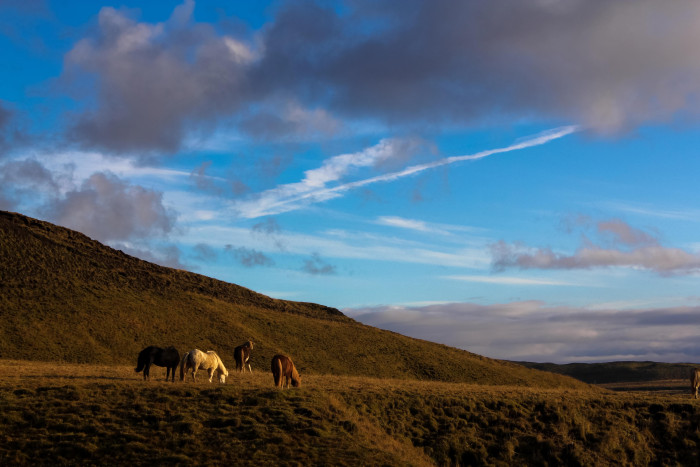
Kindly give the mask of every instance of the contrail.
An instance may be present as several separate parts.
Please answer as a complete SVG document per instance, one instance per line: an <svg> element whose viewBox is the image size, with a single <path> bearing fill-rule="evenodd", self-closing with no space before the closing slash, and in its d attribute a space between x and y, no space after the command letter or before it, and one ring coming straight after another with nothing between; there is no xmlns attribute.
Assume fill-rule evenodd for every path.
<svg viewBox="0 0 700 467"><path fill-rule="evenodd" d="M348 183L329 188L322 188L287 198L268 204L262 212L253 213L252 217L281 213L294 209L294 207L282 208L293 203L310 199L316 202L328 200L336 197L343 192L376 183L393 181L408 176L414 175L424 171L464 161L477 160L493 155L542 145L576 132L581 128L577 125L570 125L549 130L506 147L482 151L475 154L449 157L433 162L411 166L399 171Z"/></svg>

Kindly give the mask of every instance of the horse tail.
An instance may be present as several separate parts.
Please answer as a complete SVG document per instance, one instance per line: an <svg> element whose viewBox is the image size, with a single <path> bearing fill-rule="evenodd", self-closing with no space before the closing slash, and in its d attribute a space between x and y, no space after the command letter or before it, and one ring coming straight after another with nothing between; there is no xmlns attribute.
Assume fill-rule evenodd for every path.
<svg viewBox="0 0 700 467"><path fill-rule="evenodd" d="M241 371L242 367L242 352L243 354L242 349L240 346L234 349L234 354L235 368L237 371Z"/></svg>
<svg viewBox="0 0 700 467"><path fill-rule="evenodd" d="M180 362L180 380L184 382L186 369L185 367L187 363L187 360L189 356L189 352L185 352Z"/></svg>
<svg viewBox="0 0 700 467"><path fill-rule="evenodd" d="M271 365L271 370L273 374L273 377L276 388L277 387L281 386L282 382L282 362L280 356L276 355L272 360Z"/></svg>
<svg viewBox="0 0 700 467"><path fill-rule="evenodd" d="M141 372L144 368L146 364L147 358L147 357L144 351L143 351L139 353L139 354L137 362L137 367L135 368L135 372Z"/></svg>

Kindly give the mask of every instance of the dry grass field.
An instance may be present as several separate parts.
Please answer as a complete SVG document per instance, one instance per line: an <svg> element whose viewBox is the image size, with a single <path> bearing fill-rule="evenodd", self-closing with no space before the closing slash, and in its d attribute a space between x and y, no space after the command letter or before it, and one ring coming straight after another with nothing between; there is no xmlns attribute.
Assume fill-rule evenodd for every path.
<svg viewBox="0 0 700 467"><path fill-rule="evenodd" d="M232 374L225 385L202 381L165 383L165 369L152 367L152 380L147 382L129 366L54 363L0 360L0 461L1 465L74 464L190 464L376 465L698 465L700 405L686 393L615 392L595 387L584 389L548 389L304 374L301 389L274 389L270 372L261 369L250 374Z"/></svg>

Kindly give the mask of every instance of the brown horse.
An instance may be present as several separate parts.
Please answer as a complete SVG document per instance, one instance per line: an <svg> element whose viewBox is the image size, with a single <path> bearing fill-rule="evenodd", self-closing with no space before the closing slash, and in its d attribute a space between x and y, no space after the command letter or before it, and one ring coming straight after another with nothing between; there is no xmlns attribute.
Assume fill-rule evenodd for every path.
<svg viewBox="0 0 700 467"><path fill-rule="evenodd" d="M289 387L290 380L293 387L297 387L301 386L301 378L296 369L291 359L285 355L277 354L272 358L271 365L271 369L276 387ZM282 377L285 380L283 385Z"/></svg>
<svg viewBox="0 0 700 467"><path fill-rule="evenodd" d="M700 369L692 369L691 372L690 380L691 384L691 394L693 394L695 399L699 398L698 397L698 391L700 387Z"/></svg>
<svg viewBox="0 0 700 467"><path fill-rule="evenodd" d="M249 371L252 373L251 365L248 363L253 345L254 345L251 339L245 343L239 346L234 349L234 356L236 368L239 372L244 372L246 364L247 362Z"/></svg>

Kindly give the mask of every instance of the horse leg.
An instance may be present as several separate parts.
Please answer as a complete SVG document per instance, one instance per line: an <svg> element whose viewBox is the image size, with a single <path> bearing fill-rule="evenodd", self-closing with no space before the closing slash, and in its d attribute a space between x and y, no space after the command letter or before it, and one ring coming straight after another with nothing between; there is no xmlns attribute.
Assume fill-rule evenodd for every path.
<svg viewBox="0 0 700 467"><path fill-rule="evenodd" d="M144 381L148 380L149 378L149 374L151 363L152 362L148 361L145 366L144 370L143 371Z"/></svg>
<svg viewBox="0 0 700 467"><path fill-rule="evenodd" d="M169 379L170 373L171 370L169 366L167 366L166 369L166 383Z"/></svg>
<svg viewBox="0 0 700 467"><path fill-rule="evenodd" d="M215 368L211 368L209 370L208 368L209 379L210 384L212 381L213 376Z"/></svg>

